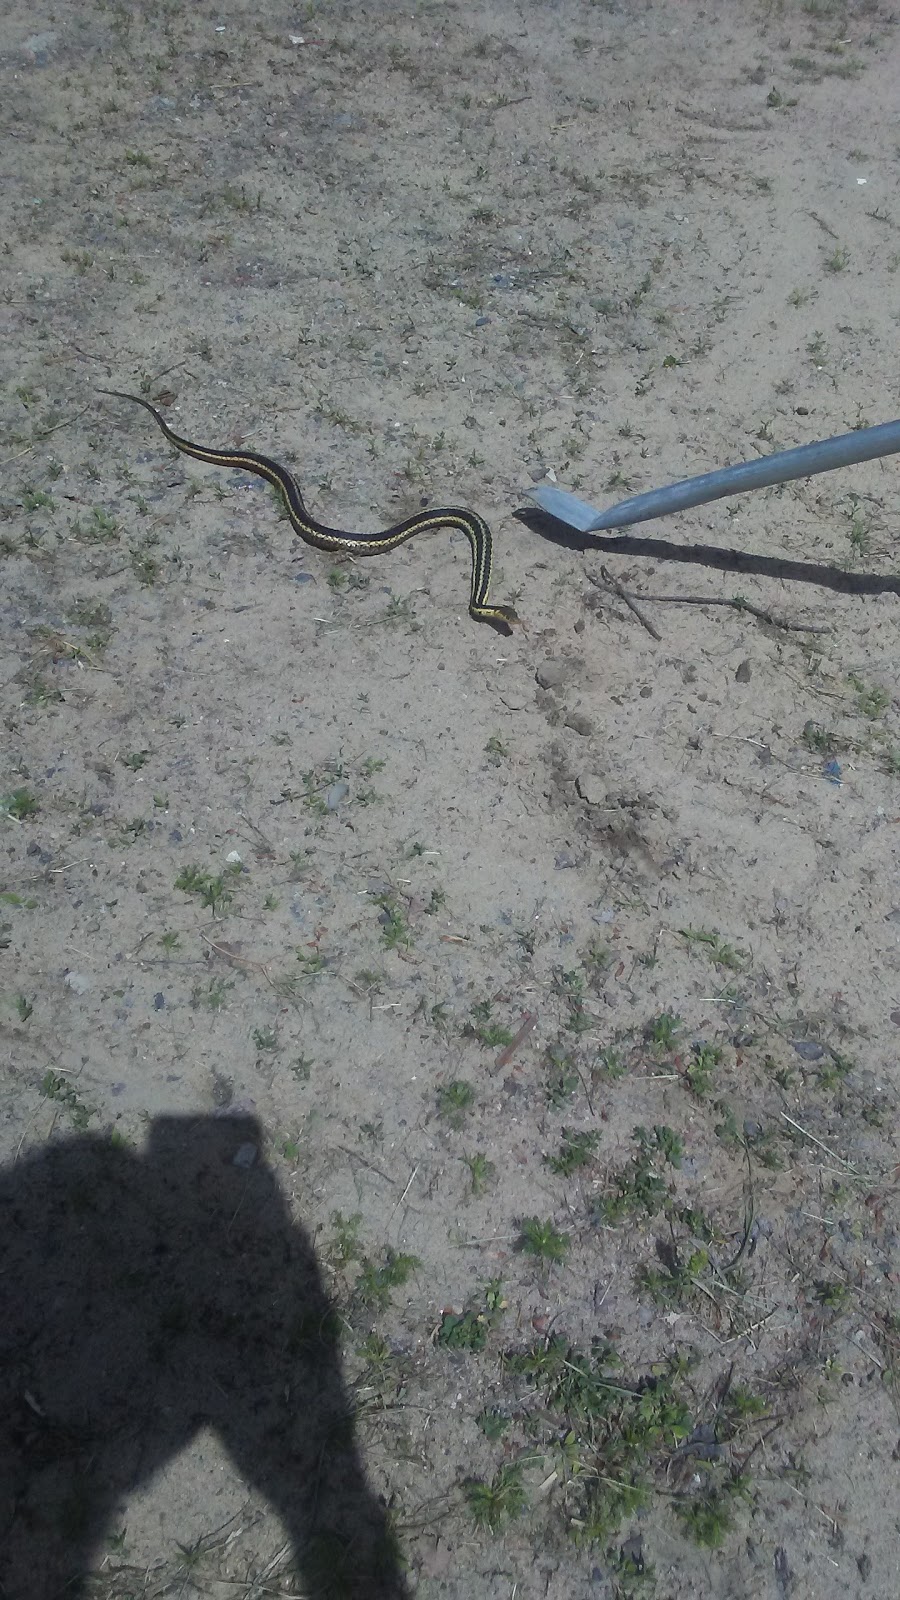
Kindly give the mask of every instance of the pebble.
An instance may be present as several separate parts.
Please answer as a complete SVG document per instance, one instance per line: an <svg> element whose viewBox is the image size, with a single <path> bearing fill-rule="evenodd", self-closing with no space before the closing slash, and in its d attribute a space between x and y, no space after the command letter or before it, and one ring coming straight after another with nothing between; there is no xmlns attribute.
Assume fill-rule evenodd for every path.
<svg viewBox="0 0 900 1600"><path fill-rule="evenodd" d="M233 1166L246 1170L253 1166L257 1157L257 1145L248 1142L240 1145L233 1158Z"/></svg>
<svg viewBox="0 0 900 1600"><path fill-rule="evenodd" d="M537 668L535 675L538 685L545 689L552 689L561 687L570 675L570 663L562 658L550 658Z"/></svg>
<svg viewBox="0 0 900 1600"><path fill-rule="evenodd" d="M749 659L745 659L738 666L735 673L735 681L742 683L746 683L751 681L752 673L752 667Z"/></svg>
<svg viewBox="0 0 900 1600"><path fill-rule="evenodd" d="M576 787L579 795L588 805L603 806L607 804L607 788L606 781L597 774L587 773L579 776L576 780Z"/></svg>
<svg viewBox="0 0 900 1600"><path fill-rule="evenodd" d="M791 1040L792 1049L803 1059L810 1061L817 1061L823 1058L825 1054L825 1047L815 1040Z"/></svg>
<svg viewBox="0 0 900 1600"><path fill-rule="evenodd" d="M564 725L582 736L588 736L594 733L595 727L594 721L584 714L579 712L571 712L564 719Z"/></svg>
<svg viewBox="0 0 900 1600"><path fill-rule="evenodd" d="M332 784L326 792L325 800L328 811L335 812L347 797L349 793L349 784L343 779Z"/></svg>

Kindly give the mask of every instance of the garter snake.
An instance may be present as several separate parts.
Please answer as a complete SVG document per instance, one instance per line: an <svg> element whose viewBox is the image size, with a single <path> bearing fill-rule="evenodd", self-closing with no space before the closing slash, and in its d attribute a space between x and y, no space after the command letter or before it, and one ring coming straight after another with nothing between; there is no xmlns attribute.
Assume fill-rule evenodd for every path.
<svg viewBox="0 0 900 1600"><path fill-rule="evenodd" d="M293 529L308 544L318 549L364 557L387 553L418 534L444 527L459 530L467 536L473 553L469 613L474 619L488 623L508 635L519 620L511 606L488 604L492 564L492 536L488 524L473 511L461 508L439 508L418 513L379 533L350 533L327 527L310 516L293 475L285 467L262 454L244 450L218 450L199 445L174 433L156 407L145 399L124 392L99 389L100 393L132 401L147 410L154 418L170 444L180 452L211 465L241 469L264 478L281 493Z"/></svg>

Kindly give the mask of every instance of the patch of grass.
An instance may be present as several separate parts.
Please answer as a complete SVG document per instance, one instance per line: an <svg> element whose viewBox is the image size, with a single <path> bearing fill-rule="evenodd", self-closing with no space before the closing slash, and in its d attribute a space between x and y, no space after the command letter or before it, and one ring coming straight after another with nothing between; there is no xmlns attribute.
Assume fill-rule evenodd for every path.
<svg viewBox="0 0 900 1600"><path fill-rule="evenodd" d="M132 771L138 771L146 765L150 758L152 753L149 749L145 749L124 755L119 758L122 765Z"/></svg>
<svg viewBox="0 0 900 1600"><path fill-rule="evenodd" d="M496 1176L496 1166L483 1152L476 1152L471 1155L463 1157L469 1170L471 1194L475 1196L482 1194L489 1184L493 1182Z"/></svg>
<svg viewBox="0 0 900 1600"><path fill-rule="evenodd" d="M453 1128L458 1129L462 1126L466 1113L474 1103L475 1091L471 1084L462 1080L454 1080L439 1087L437 1098L439 1114L447 1120Z"/></svg>
<svg viewBox="0 0 900 1600"><path fill-rule="evenodd" d="M557 1230L550 1220L542 1220L537 1217L529 1217L522 1220L516 1247L524 1253L538 1258L543 1264L560 1263L566 1258L571 1242L571 1236Z"/></svg>
<svg viewBox="0 0 900 1600"><path fill-rule="evenodd" d="M692 1090L699 1098L708 1093L712 1085L714 1070L723 1060L723 1051L721 1047L704 1044L694 1044L683 1074Z"/></svg>
<svg viewBox="0 0 900 1600"><path fill-rule="evenodd" d="M491 1021L492 1003L488 1000L472 1004L471 1011L472 1022L466 1024L464 1031L475 1037L484 1048L504 1047L512 1043L513 1035L508 1029Z"/></svg>
<svg viewBox="0 0 900 1600"><path fill-rule="evenodd" d="M510 1424L511 1418L506 1414L497 1408L485 1408L476 1418L476 1424L486 1438L493 1441L501 1438L507 1430Z"/></svg>
<svg viewBox="0 0 900 1600"><path fill-rule="evenodd" d="M225 874L213 875L203 871L195 866L189 866L182 869L175 880L174 887L186 893L199 896L202 905L212 911L213 915L232 902L234 892L228 887Z"/></svg>
<svg viewBox="0 0 900 1600"><path fill-rule="evenodd" d="M657 1125L650 1133L642 1127L635 1127L633 1137L636 1148L630 1162L613 1176L611 1189L594 1203L594 1217L601 1223L616 1224L633 1214L642 1212L649 1216L656 1216L668 1202L668 1187L657 1169L658 1161L678 1168L683 1157L683 1147L680 1137L666 1125Z"/></svg>
<svg viewBox="0 0 900 1600"><path fill-rule="evenodd" d="M380 1265L368 1257L363 1257L361 1271L355 1287L355 1297L361 1306L385 1310L389 1304L392 1290L405 1284L411 1275L421 1264L419 1258L413 1255L400 1253L388 1248Z"/></svg>
<svg viewBox="0 0 900 1600"><path fill-rule="evenodd" d="M581 1079L573 1058L557 1045L549 1047L547 1054L548 1075L545 1087L545 1097L548 1105L555 1110L561 1108L581 1086Z"/></svg>
<svg viewBox="0 0 900 1600"><path fill-rule="evenodd" d="M675 1014L665 1012L650 1021L646 1030L646 1038L657 1048L663 1051L673 1051L676 1047L681 1030L681 1018Z"/></svg>
<svg viewBox="0 0 900 1600"><path fill-rule="evenodd" d="M267 1027L253 1029L251 1036L254 1044L258 1050L273 1052L278 1049L278 1037L276 1028Z"/></svg>
<svg viewBox="0 0 900 1600"><path fill-rule="evenodd" d="M891 694L880 685L868 685L854 673L848 673L848 682L856 694L857 710L869 720L875 720L881 717L891 703Z"/></svg>
<svg viewBox="0 0 900 1600"><path fill-rule="evenodd" d="M329 1249L329 1257L335 1264L343 1266L362 1257L362 1249L359 1239L359 1231L363 1220L362 1213L358 1212L349 1217L344 1217L340 1211L333 1211L331 1218L332 1225L335 1231L335 1238Z"/></svg>
<svg viewBox="0 0 900 1600"><path fill-rule="evenodd" d="M101 544L111 542L118 534L117 520L101 508L95 507L91 512L87 521L83 523L78 519L71 523L70 530L72 537L81 542L89 544Z"/></svg>
<svg viewBox="0 0 900 1600"><path fill-rule="evenodd" d="M523 1470L521 1463L504 1463L490 1480L470 1478L461 1487L476 1527L495 1534L507 1523L523 1514L527 1502L527 1497L522 1480Z"/></svg>
<svg viewBox="0 0 900 1600"><path fill-rule="evenodd" d="M296 959L300 964L303 976L312 978L320 975L327 969L327 959L319 949L308 950L298 946L294 952Z"/></svg>
<svg viewBox="0 0 900 1600"><path fill-rule="evenodd" d="M557 1155L543 1158L550 1170L559 1175L568 1177L592 1161L599 1137L596 1132L588 1131L579 1132L564 1128L562 1136L562 1145Z"/></svg>
<svg viewBox="0 0 900 1600"><path fill-rule="evenodd" d="M818 1304L827 1309L838 1312L847 1309L852 1299L850 1286L845 1282L838 1280L816 1280L813 1286L814 1297Z"/></svg>
<svg viewBox="0 0 900 1600"><path fill-rule="evenodd" d="M707 1469L703 1474L703 1486L689 1498L675 1500L674 1509L685 1532L697 1544L708 1549L719 1549L734 1526L736 1503L746 1496L748 1487L746 1479L739 1473L732 1473L718 1484Z"/></svg>
<svg viewBox="0 0 900 1600"><path fill-rule="evenodd" d="M382 942L387 949L408 950L412 947L413 940L407 919L399 904L398 896L392 890L375 897L375 903L379 906Z"/></svg>
<svg viewBox="0 0 900 1600"><path fill-rule="evenodd" d="M501 1318L507 1304L501 1293L500 1279L494 1279L486 1287L481 1304L473 1304L461 1313L444 1311L436 1337L436 1343L440 1346L455 1350L479 1351L484 1349L488 1334Z"/></svg>
<svg viewBox="0 0 900 1600"><path fill-rule="evenodd" d="M226 1004L228 994L234 987L234 980L227 980L221 977L217 977L209 980L205 988L199 984L192 989L190 1001L192 1008L196 1010L203 1008L216 1012L223 1010Z"/></svg>
<svg viewBox="0 0 900 1600"><path fill-rule="evenodd" d="M606 1340L596 1339L587 1354L558 1334L550 1339L521 1354L508 1354L504 1363L510 1372L523 1375L538 1391L555 1440L561 1440L561 1463L567 1483L566 1514L570 1532L581 1543L609 1540L623 1520L647 1505L657 1480L663 1483L674 1451L693 1431L692 1415L680 1388L688 1363L676 1357L655 1365L648 1376L632 1384L622 1377L620 1356Z"/></svg>
<svg viewBox="0 0 900 1600"><path fill-rule="evenodd" d="M88 1127L90 1120L96 1113L81 1099L72 1085L63 1075L49 1069L45 1074L40 1087L40 1092L44 1097L57 1103L67 1110L73 1128L78 1131L83 1131Z"/></svg>
<svg viewBox="0 0 900 1600"><path fill-rule="evenodd" d="M749 960L748 954L737 949L723 940L718 932L689 927L679 930L679 934L689 946L695 945L704 948L715 965L735 971L745 970Z"/></svg>
<svg viewBox="0 0 900 1600"><path fill-rule="evenodd" d="M36 815L41 806L34 792L26 787L20 787L0 797L0 815L4 815L17 822L22 822L31 816Z"/></svg>
<svg viewBox="0 0 900 1600"><path fill-rule="evenodd" d="M827 273L837 274L846 270L849 265L850 259L850 252L842 247L836 247L832 254L823 261L824 268Z"/></svg>

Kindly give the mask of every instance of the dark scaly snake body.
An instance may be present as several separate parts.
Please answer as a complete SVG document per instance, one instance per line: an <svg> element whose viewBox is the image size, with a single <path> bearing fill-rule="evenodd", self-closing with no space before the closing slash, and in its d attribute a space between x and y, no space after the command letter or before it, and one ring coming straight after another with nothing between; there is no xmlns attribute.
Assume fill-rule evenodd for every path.
<svg viewBox="0 0 900 1600"><path fill-rule="evenodd" d="M291 524L298 535L310 546L326 551L366 557L388 553L420 533L446 528L457 529L467 536L473 553L469 612L474 619L486 622L508 635L519 620L512 607L488 604L492 565L492 536L488 524L473 511L461 508L439 508L418 513L379 533L350 533L324 526L309 514L294 476L284 466L257 452L242 450L219 450L201 446L176 434L149 400L123 392L102 389L98 392L135 402L152 415L169 443L183 454L212 465L242 469L266 479L281 493Z"/></svg>

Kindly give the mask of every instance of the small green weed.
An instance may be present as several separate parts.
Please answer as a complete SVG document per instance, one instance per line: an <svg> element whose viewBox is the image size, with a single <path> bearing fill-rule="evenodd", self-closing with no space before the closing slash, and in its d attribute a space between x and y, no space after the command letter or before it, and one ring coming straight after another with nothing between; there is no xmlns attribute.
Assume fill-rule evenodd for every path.
<svg viewBox="0 0 900 1600"><path fill-rule="evenodd" d="M675 1501L674 1510L688 1536L698 1545L711 1549L719 1549L733 1528L737 1501L747 1495L747 1479L734 1472L722 1484L716 1484L707 1470L703 1488L687 1499Z"/></svg>
<svg viewBox="0 0 900 1600"><path fill-rule="evenodd" d="M204 1008L216 1013L226 1006L228 993L234 988L234 982L221 977L211 978L205 988L199 984L192 989L190 1001L192 1008L196 1010Z"/></svg>
<svg viewBox="0 0 900 1600"><path fill-rule="evenodd" d="M684 1075L692 1091L700 1098L709 1091L712 1086L714 1070L723 1060L723 1051L721 1047L702 1044L695 1044L692 1048L691 1055L684 1069Z"/></svg>
<svg viewBox="0 0 900 1600"><path fill-rule="evenodd" d="M352 1261L362 1259L362 1250L358 1235L363 1220L362 1213L355 1213L349 1217L344 1217L340 1211L334 1211L331 1216L331 1221L335 1231L335 1238L329 1250L329 1256L336 1265L344 1266Z"/></svg>
<svg viewBox="0 0 900 1600"><path fill-rule="evenodd" d="M233 892L227 886L225 876L207 873L194 866L183 868L175 880L174 887L186 893L199 896L203 906L210 909L214 914L232 902Z"/></svg>
<svg viewBox="0 0 900 1600"><path fill-rule="evenodd" d="M571 1242L571 1236L557 1230L550 1220L542 1220L536 1217L522 1219L516 1247L525 1254L535 1256L543 1263L561 1263L567 1255Z"/></svg>
<svg viewBox="0 0 900 1600"><path fill-rule="evenodd" d="M40 1092L45 1098L55 1101L68 1111L73 1128L79 1131L86 1130L91 1119L96 1113L85 1104L74 1088L62 1074L49 1070L45 1074L41 1084Z"/></svg>
<svg viewBox="0 0 900 1600"><path fill-rule="evenodd" d="M467 1024L464 1031L474 1036L484 1048L504 1047L512 1043L513 1035L509 1030L491 1021L492 1003L487 1000L472 1004L471 1011L472 1022Z"/></svg>
<svg viewBox="0 0 900 1600"><path fill-rule="evenodd" d="M500 1279L494 1279L486 1286L482 1304L471 1305L461 1313L444 1311L436 1337L437 1344L449 1349L479 1351L485 1348L488 1334L500 1319L508 1303L502 1296Z"/></svg>
<svg viewBox="0 0 900 1600"><path fill-rule="evenodd" d="M440 1087L437 1096L439 1114L447 1120L453 1128L458 1129L462 1126L466 1113L474 1103L475 1091L471 1084L462 1080L455 1080Z"/></svg>
<svg viewBox="0 0 900 1600"><path fill-rule="evenodd" d="M544 1160L550 1170L559 1175L569 1177L578 1169L591 1163L598 1141L598 1133L590 1131L579 1132L564 1128L562 1135L562 1143L559 1153L554 1156L545 1156Z"/></svg>
<svg viewBox="0 0 900 1600"><path fill-rule="evenodd" d="M380 908L379 920L382 931L382 941L387 949L409 950L413 943L412 933L405 915L401 909L397 896L392 890L375 897L375 902Z"/></svg>
<svg viewBox="0 0 900 1600"><path fill-rule="evenodd" d="M463 1158L469 1169L471 1190L473 1196L479 1196L496 1177L496 1167L483 1152L477 1152Z"/></svg>
<svg viewBox="0 0 900 1600"><path fill-rule="evenodd" d="M728 970L741 971L745 969L749 960L747 953L738 950L733 946L722 940L718 932L688 927L679 931L681 937L690 945L695 945L705 948L710 958L716 966L727 968Z"/></svg>
<svg viewBox="0 0 900 1600"><path fill-rule="evenodd" d="M648 1039L654 1046L663 1051L675 1050L681 1029L681 1019L678 1015L664 1012L650 1022L646 1031Z"/></svg>
<svg viewBox="0 0 900 1600"><path fill-rule="evenodd" d="M594 1213L596 1221L614 1225L633 1213L642 1212L649 1216L657 1215L664 1207L668 1199L668 1187L655 1168L658 1157L671 1166L679 1166L683 1157L683 1147L679 1136L665 1125L657 1125L650 1134L642 1127L636 1127L633 1136L636 1148L630 1162L614 1176L612 1190L595 1202Z"/></svg>
<svg viewBox="0 0 900 1600"><path fill-rule="evenodd" d="M510 1424L511 1418L497 1408L486 1408L476 1417L476 1423L480 1430L486 1438L493 1441L502 1438Z"/></svg>
<svg viewBox="0 0 900 1600"><path fill-rule="evenodd" d="M40 807L38 799L31 790L25 787L20 787L0 797L0 815L4 815L17 822L23 822L26 818L36 815Z"/></svg>
<svg viewBox="0 0 900 1600"><path fill-rule="evenodd" d="M875 720L882 716L891 703L890 693L880 685L867 686L855 673L849 673L848 682L857 694L857 710L869 720Z"/></svg>
<svg viewBox="0 0 900 1600"><path fill-rule="evenodd" d="M414 1270L421 1265L419 1258L414 1255L399 1253L388 1247L382 1264L378 1265L369 1257L363 1258L361 1272L355 1288L355 1295L361 1306L385 1309L389 1306L392 1289L405 1285Z"/></svg>
<svg viewBox="0 0 900 1600"><path fill-rule="evenodd" d="M527 1501L525 1490L522 1482L523 1470L520 1463L506 1463L500 1467L491 1480L469 1479L462 1485L463 1493L475 1523L476 1527L495 1533L508 1522L523 1514Z"/></svg>
<svg viewBox="0 0 900 1600"><path fill-rule="evenodd" d="M552 1109L561 1109L581 1085L581 1079L574 1060L558 1045L553 1045L548 1050L547 1055L548 1075L545 1087L545 1095L547 1103Z"/></svg>

